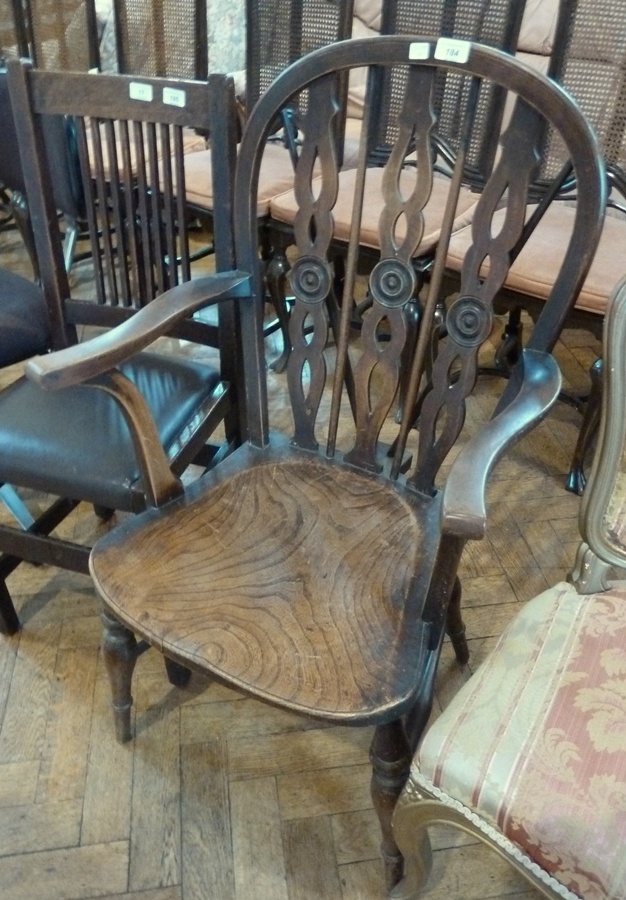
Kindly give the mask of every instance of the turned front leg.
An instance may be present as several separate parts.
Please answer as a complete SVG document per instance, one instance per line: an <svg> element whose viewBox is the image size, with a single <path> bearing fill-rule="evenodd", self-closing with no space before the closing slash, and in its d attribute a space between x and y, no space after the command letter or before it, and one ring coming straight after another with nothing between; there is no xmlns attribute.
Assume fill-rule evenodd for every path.
<svg viewBox="0 0 626 900"><path fill-rule="evenodd" d="M111 687L115 729L117 741L124 743L131 739L132 677L137 657L137 642L134 634L107 611L102 611L101 618L104 628L102 640L102 652Z"/></svg>
<svg viewBox="0 0 626 900"><path fill-rule="evenodd" d="M394 838L392 827L392 818L395 806L408 776L411 759L411 753L401 719L393 722L377 726L371 746L370 755L373 769L371 787L372 799L379 819L382 835L381 850L385 866L387 888L391 889L402 878L403 866L403 859Z"/></svg>

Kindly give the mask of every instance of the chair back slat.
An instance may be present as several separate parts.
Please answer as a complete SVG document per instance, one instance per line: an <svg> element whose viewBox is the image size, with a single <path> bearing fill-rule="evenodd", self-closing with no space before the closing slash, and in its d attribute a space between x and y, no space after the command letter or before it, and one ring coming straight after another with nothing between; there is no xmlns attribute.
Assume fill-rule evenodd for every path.
<svg viewBox="0 0 626 900"><path fill-rule="evenodd" d="M382 34L426 34L475 41L509 52L514 52L520 32L524 5L513 0L470 0L466 3L455 0L384 0L381 28ZM499 127L503 119L505 94L499 86L483 84L475 103L475 125L466 164L469 180L480 182L490 167L497 149ZM467 107L470 82L455 72L438 72L433 104L437 117L436 139L445 157L458 152L462 126L462 111ZM373 144L374 155L383 158L394 143L398 108L404 94L407 71L401 69L387 72L380 95L379 129Z"/></svg>
<svg viewBox="0 0 626 900"><path fill-rule="evenodd" d="M546 310L554 327L572 304L590 261L602 222L604 186L594 137L569 97L504 54L476 44L388 36L324 49L282 75L257 105L242 141L236 199L236 222L254 223L251 204L265 134L273 117L302 90L308 90L309 104L301 119L301 149L293 188L298 208L294 223L296 250L289 277L294 299L290 334L292 349L287 371L293 419L292 444L312 452L318 448L368 472L406 478L415 490L430 495L465 422L465 401L476 382L481 348L490 336L494 321L493 304L522 240L527 206L538 168L546 120L561 130L586 201L578 210L572 243ZM368 90L375 91L380 71L401 67L407 73L394 124L395 138L382 168L368 156L370 120L366 116L352 202L339 189L339 168L332 140L334 118L341 114L336 72L370 64ZM471 246L463 264L459 297L445 298L442 277L466 160L482 122L475 114L474 99L494 86L518 96L474 209ZM459 127L458 164L450 180L436 172L432 136L438 128L437 95L441 75L451 72L461 82L467 101ZM376 226L381 259L369 274L363 302L356 295L361 208L379 210ZM353 209L347 248L343 296L333 266L335 229L334 210L339 201L343 209ZM434 215L440 224L431 291L427 282L422 293L414 263ZM240 238L238 265L255 268L256 244L251 234ZM352 405L354 428L338 434L338 410ZM249 428L253 442L266 440L265 410ZM428 352L442 307L446 316L432 361ZM505 207L504 227L492 230L493 215ZM323 391L334 368L333 395L327 402ZM330 313L336 305L343 307L338 327ZM553 326L540 337L549 350ZM451 47L458 62L443 59ZM254 391L260 396L256 370Z"/></svg>
<svg viewBox="0 0 626 900"><path fill-rule="evenodd" d="M86 266L92 266L95 298L89 298L89 281L83 280L65 294L67 315L75 322L111 325L152 300L157 295L194 276L187 230L189 222L185 189L184 129L196 128L210 136L224 175L215 181L217 208L215 230L232 233L231 221L237 118L232 81L224 76L212 76L211 82L186 81L113 75L87 75L29 70L16 69L14 78L28 83L23 92L29 99L31 121L40 126L52 117L64 116L73 126L85 197L85 215L92 257ZM233 258L222 239L215 261L216 269L231 267ZM43 168L41 159L25 158L24 167ZM197 330L191 322L181 330Z"/></svg>

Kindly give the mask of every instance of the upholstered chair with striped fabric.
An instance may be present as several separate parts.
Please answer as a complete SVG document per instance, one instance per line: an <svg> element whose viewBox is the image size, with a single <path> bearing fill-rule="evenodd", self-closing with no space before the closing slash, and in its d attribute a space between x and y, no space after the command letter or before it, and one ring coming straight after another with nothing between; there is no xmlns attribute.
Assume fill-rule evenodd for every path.
<svg viewBox="0 0 626 900"><path fill-rule="evenodd" d="M547 897L593 900L622 900L626 895L626 585L623 569L626 565L626 278L613 293L605 328L604 398L601 432L592 475L581 506L581 544L569 583L561 582L526 604L507 628L489 657L427 732L414 758L410 776L393 817L395 838L406 860L405 878L392 894L394 900L416 898L428 877L430 866L429 824L451 823L492 845Z"/></svg>

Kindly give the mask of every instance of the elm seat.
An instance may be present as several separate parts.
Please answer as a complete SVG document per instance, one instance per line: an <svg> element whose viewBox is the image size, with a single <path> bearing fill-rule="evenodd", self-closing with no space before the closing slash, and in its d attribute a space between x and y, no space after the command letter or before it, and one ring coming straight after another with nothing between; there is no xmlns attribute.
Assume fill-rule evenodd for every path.
<svg viewBox="0 0 626 900"><path fill-rule="evenodd" d="M380 820L389 885L401 875L402 861L391 833L390 813L405 780L415 742L428 718L443 634L449 632L459 660L467 660L457 568L465 543L484 536L486 481L500 455L544 416L558 396L561 374L542 344L550 344L549 327L537 334L504 389L498 412L469 438L464 432L466 400L477 380L480 347L493 328L493 305L521 232L545 116L561 133L586 202L576 218L568 260L545 307L557 320L586 274L601 228L605 188L594 136L568 95L503 52L464 41L456 45L464 62L441 62L446 43L431 38L384 36L330 45L292 64L264 93L246 123L237 160L233 222L236 270L206 281L228 280L240 325L246 440L177 497L172 496L158 444L146 462L162 469L153 475L154 507L121 524L93 547L89 567L104 604L103 656L110 676L117 738L130 739L133 670L143 639L161 650L180 669L196 669L275 705L338 724L374 726L372 796ZM430 354L432 329L439 314L448 229L443 228L414 338L415 274L412 261L424 231L424 213L434 180L432 142L434 93L447 71L460 80L494 82L518 96L497 160L473 214L474 244L466 256L460 298L449 309L435 361ZM401 69L409 75L400 101L397 143L385 161L379 225L380 260L369 277L372 304L362 313L362 328L353 329L353 302L363 197L371 121L364 117L354 196L354 221L347 248L342 297L332 269L335 207L340 166L333 141L341 104L339 74L361 67ZM295 300L289 321L292 347L281 397L268 409L263 313L265 290L258 249L257 185L266 138L288 103L304 89L307 93L294 193L301 205L295 219L296 247L290 277ZM27 374L44 389L77 386L95 364L100 371L145 348L166 323L163 297L132 318L132 337L121 327L82 345L28 362ZM400 196L404 151L413 136L418 149L411 194ZM452 225L464 165L461 153L451 178L445 220ZM492 236L490 222L503 197L510 207L506 227ZM471 97L460 112L467 141L476 117ZM394 412L399 385L407 385L406 401L397 422ZM477 272L486 254L492 258L492 275L483 281ZM418 395L424 383L417 434L413 427ZM400 241L394 225L406 218L406 235ZM320 192L312 190L318 173L322 179Z"/></svg>
<svg viewBox="0 0 626 900"><path fill-rule="evenodd" d="M27 279L4 269L0 269L0 367L11 365L48 350L51 345L51 334L48 310L41 288Z"/></svg>
<svg viewBox="0 0 626 900"><path fill-rule="evenodd" d="M622 900L626 894L626 711L624 681L626 670L626 581L613 579L626 567L626 417L624 413L626 370L626 280L622 280L610 299L605 326L604 402L597 451L580 512L581 539L570 583L560 582L526 604L505 630L493 651L426 733L412 763L410 776L394 814L394 833L406 860L406 878L392 893L393 900L414 900L427 881L431 860L427 831L429 823L452 823L493 847L547 897L571 900Z"/></svg>

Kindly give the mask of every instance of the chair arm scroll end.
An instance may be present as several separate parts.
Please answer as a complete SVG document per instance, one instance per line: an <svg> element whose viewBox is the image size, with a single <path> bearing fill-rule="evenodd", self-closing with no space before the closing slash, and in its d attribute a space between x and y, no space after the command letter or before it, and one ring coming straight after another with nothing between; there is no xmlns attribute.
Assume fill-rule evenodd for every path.
<svg viewBox="0 0 626 900"><path fill-rule="evenodd" d="M457 535L465 539L483 539L486 529L486 489L489 475L503 453L541 420L557 400L561 386L561 373L552 355L541 351L525 349L522 354L523 378L520 389L511 402L470 440L453 463L444 488L441 518L442 532Z"/></svg>

